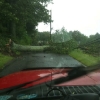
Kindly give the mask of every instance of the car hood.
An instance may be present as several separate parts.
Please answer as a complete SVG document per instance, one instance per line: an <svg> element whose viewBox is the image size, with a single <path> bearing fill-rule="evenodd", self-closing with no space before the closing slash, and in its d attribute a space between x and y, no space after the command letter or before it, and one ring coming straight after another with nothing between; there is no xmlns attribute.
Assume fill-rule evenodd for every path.
<svg viewBox="0 0 100 100"><path fill-rule="evenodd" d="M57 79L63 77L65 77L69 74L67 73L70 69L71 68L67 69L69 68L65 69L40 69L34 70L22 71L10 74L1 78L0 79L0 90L9 88L15 86L25 83L30 82L32 83L28 84L22 88L26 88L32 86L33 86L44 83L45 82L46 82ZM66 86L73 85L71 86L80 85L95 85L100 84L100 70L96 70L98 71L95 71L87 75L85 75L76 79L66 82L64 82L60 84L57 85L61 86Z"/></svg>

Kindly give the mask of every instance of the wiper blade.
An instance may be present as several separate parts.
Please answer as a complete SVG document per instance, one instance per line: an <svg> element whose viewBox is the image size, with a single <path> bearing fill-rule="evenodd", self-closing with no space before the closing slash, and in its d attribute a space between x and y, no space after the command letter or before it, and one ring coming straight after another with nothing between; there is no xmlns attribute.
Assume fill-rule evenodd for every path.
<svg viewBox="0 0 100 100"><path fill-rule="evenodd" d="M100 64L98 64L94 66L83 67L79 66L73 69L68 72L68 76L61 78L55 80L54 83L55 85L59 84L63 82L67 82L74 79L78 78L84 75L88 74L92 72L100 69Z"/></svg>
<svg viewBox="0 0 100 100"><path fill-rule="evenodd" d="M23 71L34 70L37 69L35 70L43 69L47 69L56 68L54 67L35 67L33 68L25 68L20 71Z"/></svg>

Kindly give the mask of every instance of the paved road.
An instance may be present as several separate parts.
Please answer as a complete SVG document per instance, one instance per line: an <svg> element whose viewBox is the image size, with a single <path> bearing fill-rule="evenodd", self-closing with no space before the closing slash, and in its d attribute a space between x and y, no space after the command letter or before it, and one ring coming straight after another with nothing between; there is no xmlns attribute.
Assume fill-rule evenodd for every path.
<svg viewBox="0 0 100 100"><path fill-rule="evenodd" d="M28 53L24 55L18 58L17 57L15 61L10 64L6 66L5 67L2 71L1 73L0 71L0 77L5 76L3 75L8 75L8 74L16 72L26 68L33 68L42 67L40 68L45 67L74 67L82 65L81 63L71 57L67 55L52 54L50 53L35 53L37 54L32 53Z"/></svg>

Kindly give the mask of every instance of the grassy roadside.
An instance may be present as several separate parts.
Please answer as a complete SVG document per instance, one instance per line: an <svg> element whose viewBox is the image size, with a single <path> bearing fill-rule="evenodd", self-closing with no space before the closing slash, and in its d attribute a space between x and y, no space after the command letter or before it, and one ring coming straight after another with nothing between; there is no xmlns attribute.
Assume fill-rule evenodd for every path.
<svg viewBox="0 0 100 100"><path fill-rule="evenodd" d="M95 57L91 55L87 54L86 54L80 50L75 50L71 52L70 51L69 55L81 62L83 64L87 66L91 66L99 63L100 61L100 57Z"/></svg>
<svg viewBox="0 0 100 100"><path fill-rule="evenodd" d="M0 53L0 69L2 69L6 63L7 63L13 59L14 58L10 56L4 55Z"/></svg>

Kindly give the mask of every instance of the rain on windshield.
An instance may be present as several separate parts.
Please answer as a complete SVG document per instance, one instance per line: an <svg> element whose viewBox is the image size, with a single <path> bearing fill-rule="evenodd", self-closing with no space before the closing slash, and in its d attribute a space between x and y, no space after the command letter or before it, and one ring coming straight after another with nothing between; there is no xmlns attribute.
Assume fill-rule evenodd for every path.
<svg viewBox="0 0 100 100"><path fill-rule="evenodd" d="M100 12L98 0L86 1L82 0L82 2L79 0L74 1L70 0L71 1L61 0L0 0L0 77L13 73L17 72L24 69L31 68L45 68L56 67L54 68L73 67L81 66L89 67L95 65L95 66L100 63L100 31L99 27L100 17Z"/></svg>

